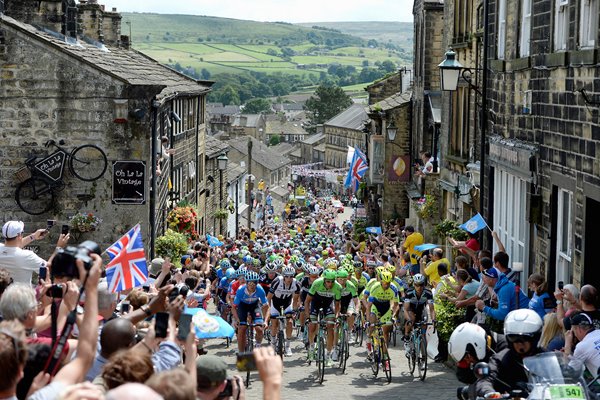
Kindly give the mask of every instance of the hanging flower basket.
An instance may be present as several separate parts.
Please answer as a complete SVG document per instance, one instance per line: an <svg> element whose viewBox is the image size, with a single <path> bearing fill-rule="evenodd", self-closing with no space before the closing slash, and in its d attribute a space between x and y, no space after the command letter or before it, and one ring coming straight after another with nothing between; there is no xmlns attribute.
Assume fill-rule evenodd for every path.
<svg viewBox="0 0 600 400"><path fill-rule="evenodd" d="M426 195L421 198L414 204L414 208L416 212L420 219L424 220L425 219L429 219L435 216L438 211L438 201L436 197L431 195Z"/></svg>
<svg viewBox="0 0 600 400"><path fill-rule="evenodd" d="M215 218L220 219L227 219L229 216L229 211L226 209L217 209L215 212Z"/></svg>
<svg viewBox="0 0 600 400"><path fill-rule="evenodd" d="M99 227L103 220L96 216L92 213L77 213L70 218L69 222L70 230L76 232L82 233L96 231Z"/></svg>
<svg viewBox="0 0 600 400"><path fill-rule="evenodd" d="M176 232L184 233L189 239L196 239L198 235L195 229L197 221L197 210L192 206L180 206L182 207L177 207L170 211L167 217L167 221L169 228Z"/></svg>

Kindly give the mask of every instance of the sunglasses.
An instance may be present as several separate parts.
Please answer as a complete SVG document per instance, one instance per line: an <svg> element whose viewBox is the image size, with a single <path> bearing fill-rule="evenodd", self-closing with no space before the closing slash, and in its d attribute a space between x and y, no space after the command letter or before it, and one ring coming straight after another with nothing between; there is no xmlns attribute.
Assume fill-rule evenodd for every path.
<svg viewBox="0 0 600 400"><path fill-rule="evenodd" d="M324 279L324 282L327 283L332 283L336 280L328 279Z"/></svg>
<svg viewBox="0 0 600 400"><path fill-rule="evenodd" d="M531 342L531 337L527 335L522 335L514 334L512 335L506 335L506 339L511 343L524 343Z"/></svg>

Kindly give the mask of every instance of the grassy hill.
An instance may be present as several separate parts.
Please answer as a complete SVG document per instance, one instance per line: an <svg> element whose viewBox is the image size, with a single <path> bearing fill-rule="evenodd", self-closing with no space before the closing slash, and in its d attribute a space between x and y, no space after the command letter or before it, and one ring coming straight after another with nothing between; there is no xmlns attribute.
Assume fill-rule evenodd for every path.
<svg viewBox="0 0 600 400"><path fill-rule="evenodd" d="M143 13L123 13L122 30L126 35L131 28L132 46L159 61L198 78L217 80L214 90L219 90L219 75L239 75L245 73L262 73L272 76L289 76L288 88L280 89L282 93L328 81L344 86L366 83L377 79L395 67L412 66L412 45L408 45L409 39L404 26L393 23L352 23L354 28L345 23L334 24L322 23L317 26L303 26L280 22L262 22L204 16L178 15ZM390 25L404 29L396 38ZM254 90L248 96L254 97L265 90ZM387 35L392 35L394 39L388 39ZM269 87L275 84L266 82ZM363 72L362 79L357 77Z"/></svg>

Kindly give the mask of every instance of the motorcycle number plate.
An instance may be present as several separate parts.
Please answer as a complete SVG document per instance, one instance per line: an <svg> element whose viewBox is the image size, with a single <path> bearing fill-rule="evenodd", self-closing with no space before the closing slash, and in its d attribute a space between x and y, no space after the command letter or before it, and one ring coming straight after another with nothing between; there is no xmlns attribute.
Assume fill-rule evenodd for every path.
<svg viewBox="0 0 600 400"><path fill-rule="evenodd" d="M585 395L584 391L581 386L573 385L553 385L549 388L551 399L554 400L576 400L585 399Z"/></svg>

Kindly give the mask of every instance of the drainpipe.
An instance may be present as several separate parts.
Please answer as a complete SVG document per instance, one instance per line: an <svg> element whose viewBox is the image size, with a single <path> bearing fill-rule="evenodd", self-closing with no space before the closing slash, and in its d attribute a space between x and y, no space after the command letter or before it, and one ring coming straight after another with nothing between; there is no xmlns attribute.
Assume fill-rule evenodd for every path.
<svg viewBox="0 0 600 400"><path fill-rule="evenodd" d="M155 99L152 102L152 125L151 148L151 164L150 168L151 172L151 184L149 204L150 209L149 212L150 234L150 259L155 258L155 246L156 224L156 194L157 186L156 181L157 177L156 175L157 153L158 146L157 145L157 134L158 112L161 103Z"/></svg>
<svg viewBox="0 0 600 400"><path fill-rule="evenodd" d="M485 220L489 223L493 223L486 214L488 210L484 210L485 202L484 198L486 193L485 186L485 180L487 173L485 165L488 121L488 103L487 99L488 75L489 31L489 0L484 0L484 10L483 8L484 19L483 30L484 28L483 47L483 55L482 66L483 70L482 79L482 100L481 107L482 111L481 120L482 125L481 130L480 155L481 164L480 169L480 211ZM491 243L491 235L488 230L484 230L483 239L487 239L487 243ZM486 240L481 242L484 247Z"/></svg>

